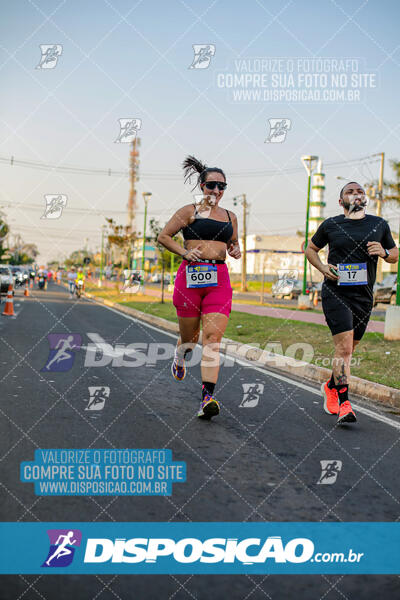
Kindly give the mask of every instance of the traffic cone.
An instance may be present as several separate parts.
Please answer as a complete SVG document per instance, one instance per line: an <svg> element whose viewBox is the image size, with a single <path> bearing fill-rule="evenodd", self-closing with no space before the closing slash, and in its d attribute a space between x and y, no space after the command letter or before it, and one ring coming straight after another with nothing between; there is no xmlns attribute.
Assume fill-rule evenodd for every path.
<svg viewBox="0 0 400 600"><path fill-rule="evenodd" d="M313 301L313 305L314 307L318 306L318 292L317 289L314 293Z"/></svg>
<svg viewBox="0 0 400 600"><path fill-rule="evenodd" d="M28 297L30 296L29 292L28 281L26 281L25 285L24 296Z"/></svg>
<svg viewBox="0 0 400 600"><path fill-rule="evenodd" d="M6 316L15 316L13 304L13 295L12 291L14 287L10 284L8 289L6 301L4 310L2 314Z"/></svg>
<svg viewBox="0 0 400 600"><path fill-rule="evenodd" d="M30 286L32 290L33 287L33 279L30 280Z"/></svg>

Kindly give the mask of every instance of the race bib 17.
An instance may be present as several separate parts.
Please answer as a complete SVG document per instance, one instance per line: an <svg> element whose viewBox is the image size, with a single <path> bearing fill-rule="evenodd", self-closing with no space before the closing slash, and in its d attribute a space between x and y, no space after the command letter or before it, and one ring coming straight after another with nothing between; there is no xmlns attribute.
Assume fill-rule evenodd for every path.
<svg viewBox="0 0 400 600"><path fill-rule="evenodd" d="M338 285L368 285L367 264L365 263L346 263L344 264L338 264L338 270L339 276Z"/></svg>

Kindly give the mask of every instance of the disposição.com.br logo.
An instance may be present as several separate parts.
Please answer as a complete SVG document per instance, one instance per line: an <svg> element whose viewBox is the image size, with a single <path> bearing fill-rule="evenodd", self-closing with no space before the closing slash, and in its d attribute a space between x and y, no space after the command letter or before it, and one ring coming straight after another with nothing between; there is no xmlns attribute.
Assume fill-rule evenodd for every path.
<svg viewBox="0 0 400 600"><path fill-rule="evenodd" d="M50 543L50 546L47 557L41 567L67 567L72 563L74 556L76 547L81 546L82 535L81 531L76 529L52 529L47 531Z"/></svg>

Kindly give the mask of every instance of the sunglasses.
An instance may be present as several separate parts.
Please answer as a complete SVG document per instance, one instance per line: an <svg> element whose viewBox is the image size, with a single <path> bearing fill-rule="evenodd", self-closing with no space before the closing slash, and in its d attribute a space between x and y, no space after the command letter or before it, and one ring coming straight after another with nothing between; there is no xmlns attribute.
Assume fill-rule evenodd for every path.
<svg viewBox="0 0 400 600"><path fill-rule="evenodd" d="M222 191L226 189L227 185L227 183L223 182L212 181L208 181L204 183L205 187L210 190L214 190L217 185L218 189L218 190Z"/></svg>

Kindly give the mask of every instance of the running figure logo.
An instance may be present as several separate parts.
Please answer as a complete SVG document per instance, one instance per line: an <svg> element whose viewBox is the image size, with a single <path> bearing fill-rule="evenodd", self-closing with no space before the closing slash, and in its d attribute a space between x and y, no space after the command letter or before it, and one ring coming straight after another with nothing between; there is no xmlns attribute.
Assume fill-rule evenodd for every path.
<svg viewBox="0 0 400 600"><path fill-rule="evenodd" d="M89 398L87 405L84 411L102 411L104 407L106 399L108 399L110 394L110 388L103 386L89 386L88 389L90 398Z"/></svg>
<svg viewBox="0 0 400 600"><path fill-rule="evenodd" d="M293 269L278 269L277 272L278 278L276 282L273 286L273 292L276 296L277 293L284 295L288 295L292 292L298 278L298 271Z"/></svg>
<svg viewBox="0 0 400 600"><path fill-rule="evenodd" d="M81 344L81 335L77 334L61 333L63 334L48 334L48 339L50 347L49 355L46 364L41 370L41 372L65 372L71 369L73 365L75 357L75 351L80 350Z"/></svg>
<svg viewBox="0 0 400 600"><path fill-rule="evenodd" d="M336 482L338 474L342 468L342 461L336 460L320 460L321 468L321 475L317 483L318 484L333 484Z"/></svg>
<svg viewBox="0 0 400 600"><path fill-rule="evenodd" d="M67 530L56 529L52 530L48 530L47 532L50 542L50 547L47 557L41 567L66 567L70 565L74 557L75 549L80 546L82 538L82 534L80 530Z"/></svg>
<svg viewBox="0 0 400 600"><path fill-rule="evenodd" d="M268 137L265 139L265 143L281 143L285 141L287 133L291 128L291 120L286 118L282 118L278 119L276 118L268 119L270 130Z"/></svg>
<svg viewBox="0 0 400 600"><path fill-rule="evenodd" d="M132 294L136 293L140 290L142 283L144 280L144 272L141 270L133 270L126 274L126 276L124 284L120 291L122 293L127 293Z"/></svg>
<svg viewBox="0 0 400 600"><path fill-rule="evenodd" d="M57 65L58 59L61 56L63 48L62 45L53 44L51 45L40 45L41 54L42 54L39 64L36 67L36 69L52 69Z"/></svg>
<svg viewBox="0 0 400 600"><path fill-rule="evenodd" d="M136 136L139 129L141 129L142 121L141 119L131 118L119 118L120 131L118 136L114 143L131 143Z"/></svg>
<svg viewBox="0 0 400 600"><path fill-rule="evenodd" d="M215 54L216 48L214 44L193 44L194 56L192 64L189 67L189 69L203 69L207 68L210 64L211 59Z"/></svg>
<svg viewBox="0 0 400 600"><path fill-rule="evenodd" d="M42 214L41 219L56 219L60 218L61 214L67 203L67 196L62 194L54 195L56 194L48 194L44 196L46 205L43 215Z"/></svg>
<svg viewBox="0 0 400 600"><path fill-rule="evenodd" d="M260 397L263 393L264 389L264 384L256 383L252 383L248 384L242 384L244 395L239 407L249 408L258 406L259 401Z"/></svg>

